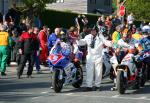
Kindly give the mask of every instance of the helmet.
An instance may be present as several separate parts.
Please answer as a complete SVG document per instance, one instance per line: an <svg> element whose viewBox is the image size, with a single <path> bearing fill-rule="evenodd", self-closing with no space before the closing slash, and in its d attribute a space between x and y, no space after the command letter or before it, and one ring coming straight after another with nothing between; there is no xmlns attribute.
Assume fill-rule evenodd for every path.
<svg viewBox="0 0 150 103"><path fill-rule="evenodd" d="M97 33L99 31L97 26L95 25L91 25L90 28L92 30L96 30Z"/></svg>
<svg viewBox="0 0 150 103"><path fill-rule="evenodd" d="M150 29L144 29L142 32L145 34L150 34Z"/></svg>
<svg viewBox="0 0 150 103"><path fill-rule="evenodd" d="M107 27L105 26L106 27L102 26L102 27L98 29L100 29L100 33L105 34L107 33Z"/></svg>

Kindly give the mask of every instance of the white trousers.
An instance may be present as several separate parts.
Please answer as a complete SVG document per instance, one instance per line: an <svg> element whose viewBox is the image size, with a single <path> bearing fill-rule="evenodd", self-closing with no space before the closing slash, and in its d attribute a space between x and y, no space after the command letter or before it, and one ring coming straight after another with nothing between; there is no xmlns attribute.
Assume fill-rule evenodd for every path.
<svg viewBox="0 0 150 103"><path fill-rule="evenodd" d="M103 71L102 66L102 62L91 62L91 59L89 62L87 59L86 68L86 79L87 87L94 87L92 86L100 87L101 82L102 78L102 69ZM93 84L94 82L94 86Z"/></svg>

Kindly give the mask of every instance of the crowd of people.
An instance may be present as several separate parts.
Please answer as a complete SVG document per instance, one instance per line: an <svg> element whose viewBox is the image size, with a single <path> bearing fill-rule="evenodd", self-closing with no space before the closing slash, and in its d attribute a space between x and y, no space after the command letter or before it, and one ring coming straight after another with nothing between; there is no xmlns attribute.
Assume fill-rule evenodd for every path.
<svg viewBox="0 0 150 103"><path fill-rule="evenodd" d="M46 25L41 28L32 26L24 20L20 23L16 17L9 13L5 21L1 21L0 26L0 70L2 76L6 76L6 66L9 66L11 62L17 62L18 66L17 71L17 76L19 80L23 74L23 70L28 60L28 65L27 78L31 78L32 73L34 65L34 63L36 67L37 73L41 73L41 69L40 65L44 65L47 66L47 58L51 49L55 44L58 39L62 40L70 45L72 49L72 53L70 57L73 61L79 59L84 65L86 62L86 74L87 76L86 81L88 90L91 90L93 86L93 81L95 81L94 87L98 88L100 87L102 76L102 49L107 46L112 47L117 55L118 62L121 63L121 61L127 52L127 50L122 48L121 45L127 47L131 44L138 44L134 46L137 48L141 48L145 50L150 50L150 25L146 22L141 23L140 27L136 27L134 24L134 18L132 13L128 15L125 23L123 24L121 19L117 16L106 16L108 17L102 16L98 17L97 23L89 24L88 18L84 15L79 15L75 18L75 22L74 26L73 26L68 29L61 27L56 27L53 34L52 32ZM95 80L93 80L93 75L95 76Z"/></svg>

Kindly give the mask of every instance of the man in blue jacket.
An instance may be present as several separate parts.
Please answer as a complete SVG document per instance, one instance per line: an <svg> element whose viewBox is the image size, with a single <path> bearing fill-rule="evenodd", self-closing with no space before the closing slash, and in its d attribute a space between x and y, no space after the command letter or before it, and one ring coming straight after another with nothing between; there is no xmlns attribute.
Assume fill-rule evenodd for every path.
<svg viewBox="0 0 150 103"><path fill-rule="evenodd" d="M57 39L60 38L61 29L59 28L55 28L55 32L50 35L48 39L48 48L49 52L54 45Z"/></svg>

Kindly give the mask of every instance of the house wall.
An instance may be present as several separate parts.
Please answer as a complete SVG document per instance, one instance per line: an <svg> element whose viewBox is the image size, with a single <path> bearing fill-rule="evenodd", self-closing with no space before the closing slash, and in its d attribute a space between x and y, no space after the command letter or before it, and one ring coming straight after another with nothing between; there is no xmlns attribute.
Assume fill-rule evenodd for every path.
<svg viewBox="0 0 150 103"><path fill-rule="evenodd" d="M102 9L106 11L111 14L112 12L112 0L88 0L87 7L87 11L88 13L92 13L95 9Z"/></svg>

